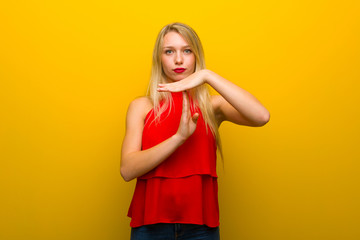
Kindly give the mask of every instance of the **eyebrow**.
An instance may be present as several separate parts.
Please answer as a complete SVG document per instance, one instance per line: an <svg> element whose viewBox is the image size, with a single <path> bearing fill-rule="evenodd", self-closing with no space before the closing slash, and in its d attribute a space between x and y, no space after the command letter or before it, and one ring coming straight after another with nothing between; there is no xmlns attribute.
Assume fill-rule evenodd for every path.
<svg viewBox="0 0 360 240"><path fill-rule="evenodd" d="M165 46L162 48L176 48L173 46ZM182 48L190 48L190 46L188 45L184 45L186 46L182 46Z"/></svg>

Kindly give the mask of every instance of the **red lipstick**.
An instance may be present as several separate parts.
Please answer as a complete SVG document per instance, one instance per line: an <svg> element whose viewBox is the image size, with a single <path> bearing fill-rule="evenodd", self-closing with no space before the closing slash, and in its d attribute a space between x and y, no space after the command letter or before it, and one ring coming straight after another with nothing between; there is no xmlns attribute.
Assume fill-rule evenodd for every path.
<svg viewBox="0 0 360 240"><path fill-rule="evenodd" d="M173 70L173 71L177 73L181 73L185 71L187 69L183 68L177 68Z"/></svg>

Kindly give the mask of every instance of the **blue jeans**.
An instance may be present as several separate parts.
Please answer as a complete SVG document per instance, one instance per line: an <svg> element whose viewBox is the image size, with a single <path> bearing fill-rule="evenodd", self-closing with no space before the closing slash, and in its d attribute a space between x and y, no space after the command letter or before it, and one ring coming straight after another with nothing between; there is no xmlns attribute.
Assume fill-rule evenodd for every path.
<svg viewBox="0 0 360 240"><path fill-rule="evenodd" d="M182 224L174 223L176 224L162 223L157 223L159 224L145 225L131 229L131 240L196 240L220 240L219 227L212 228L205 225L187 224Z"/></svg>

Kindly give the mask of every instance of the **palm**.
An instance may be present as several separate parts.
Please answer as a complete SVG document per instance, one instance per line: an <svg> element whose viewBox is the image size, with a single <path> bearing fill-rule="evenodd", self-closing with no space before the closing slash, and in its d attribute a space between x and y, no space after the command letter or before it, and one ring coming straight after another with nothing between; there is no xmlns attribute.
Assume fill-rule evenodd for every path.
<svg viewBox="0 0 360 240"><path fill-rule="evenodd" d="M183 79L179 81L171 83L163 84L159 84L158 87L158 91L178 92L185 91L196 87L204 83L204 78L202 72L203 71L198 71Z"/></svg>
<svg viewBox="0 0 360 240"><path fill-rule="evenodd" d="M186 92L183 92L183 106L181 118L178 130L178 134L184 139L186 139L191 136L194 132L196 128L197 120L199 116L199 113L195 113L192 117L191 114L189 106L189 99Z"/></svg>

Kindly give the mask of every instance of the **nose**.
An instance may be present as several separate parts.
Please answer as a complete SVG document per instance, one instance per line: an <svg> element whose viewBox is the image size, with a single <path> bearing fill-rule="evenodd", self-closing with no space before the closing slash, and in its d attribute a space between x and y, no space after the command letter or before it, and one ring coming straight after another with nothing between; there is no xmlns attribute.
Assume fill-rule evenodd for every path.
<svg viewBox="0 0 360 240"><path fill-rule="evenodd" d="M178 52L175 57L175 64L178 64L179 65L183 63L183 58L182 54Z"/></svg>

